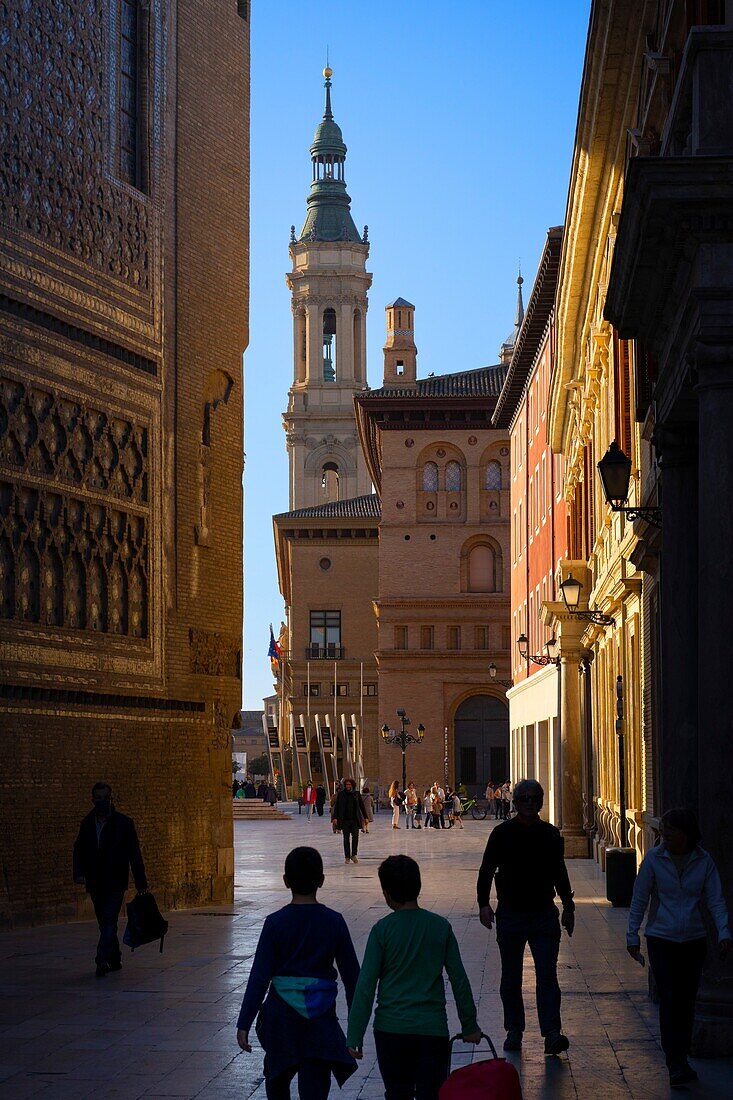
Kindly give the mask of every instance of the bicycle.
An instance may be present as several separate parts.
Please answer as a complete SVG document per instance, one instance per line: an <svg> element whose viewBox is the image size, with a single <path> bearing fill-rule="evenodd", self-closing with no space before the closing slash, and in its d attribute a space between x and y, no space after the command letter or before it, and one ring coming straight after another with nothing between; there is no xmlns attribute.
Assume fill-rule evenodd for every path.
<svg viewBox="0 0 733 1100"><path fill-rule="evenodd" d="M474 820L485 820L488 813L488 802L484 801L482 805L474 798L463 801L463 813L464 815L470 811L471 815Z"/></svg>

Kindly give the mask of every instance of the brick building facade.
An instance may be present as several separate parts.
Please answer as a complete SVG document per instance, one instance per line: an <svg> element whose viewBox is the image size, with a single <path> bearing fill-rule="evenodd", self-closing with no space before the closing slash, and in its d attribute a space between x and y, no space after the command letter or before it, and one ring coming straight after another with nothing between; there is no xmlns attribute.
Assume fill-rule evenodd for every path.
<svg viewBox="0 0 733 1100"><path fill-rule="evenodd" d="M164 906L228 900L233 886L230 729L241 704L241 581L242 353L247 344L249 33L246 5L227 0L213 2L133 0L34 6L7 0L10 37L2 56L5 98L15 109L2 117L0 209L0 711L0 827L3 874L0 890L0 922L39 921L88 914L88 903L71 881L70 850L94 780L109 780L118 806L136 818L152 887Z"/></svg>
<svg viewBox="0 0 733 1100"><path fill-rule="evenodd" d="M348 742L353 738L367 780L384 788L401 772L400 754L381 739L379 728L399 726L395 710L403 708L428 730L422 745L410 752L408 771L416 783L464 779L475 792L508 776L508 714L502 686L489 675L492 661L506 669L509 661L509 434L492 429L491 417L518 329L516 324L496 366L418 380L413 305L401 297L388 304L383 388L371 391L366 383L365 318L369 285L367 233L357 234L345 188L346 147L331 110L331 70L326 70L326 106L311 149L313 172L305 224L290 243L294 349L293 382L284 419L290 467L290 511L273 517L279 582L287 608L286 659L281 663L279 689L285 697L280 743L299 745L300 778L332 779L353 768Z"/></svg>

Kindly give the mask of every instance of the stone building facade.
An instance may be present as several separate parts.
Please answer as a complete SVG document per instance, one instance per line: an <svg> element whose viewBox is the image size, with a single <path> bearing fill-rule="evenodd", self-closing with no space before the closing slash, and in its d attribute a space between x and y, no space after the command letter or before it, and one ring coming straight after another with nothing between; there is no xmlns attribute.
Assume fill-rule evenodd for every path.
<svg viewBox="0 0 733 1100"><path fill-rule="evenodd" d="M247 342L249 5L222 0L203 6L191 0L116 0L36 6L10 0L2 8L11 31L2 56L3 94L0 189L0 726L0 830L3 868L0 920L7 923L65 918L90 912L70 873L70 849L95 780L111 782L117 805L136 818L153 888L163 906L228 900L233 889L230 728L241 704L241 583L242 354Z"/></svg>
<svg viewBox="0 0 733 1100"><path fill-rule="evenodd" d="M590 720L592 821L588 822L595 854L603 866L606 849L623 839L622 819L639 857L657 840L660 815L674 805L689 805L699 812L705 845L716 858L730 905L733 887L727 780L732 766L726 652L721 644L731 612L729 570L732 518L729 482L733 457L728 419L732 371L731 165L733 156L733 32L730 5L716 0L668 0L658 3L592 3L556 302L557 347L548 400L548 440L565 462L564 493L569 515L569 558L560 566L582 582L584 620L570 616L581 658L567 716L581 731ZM700 1055L728 1054L733 1033L733 1004L723 969L711 951L698 999L694 1047ZM627 497L607 502L597 468L614 443L630 462ZM561 637L570 619L561 601L543 607L543 621ZM623 688L625 808L622 800L616 693Z"/></svg>

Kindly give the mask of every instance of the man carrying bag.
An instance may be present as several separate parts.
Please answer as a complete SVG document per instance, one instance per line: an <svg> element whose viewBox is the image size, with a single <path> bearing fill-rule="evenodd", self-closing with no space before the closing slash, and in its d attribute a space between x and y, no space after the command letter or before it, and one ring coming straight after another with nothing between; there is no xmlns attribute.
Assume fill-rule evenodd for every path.
<svg viewBox="0 0 733 1100"><path fill-rule="evenodd" d="M147 893L148 885L136 830L132 819L116 811L112 803L112 787L106 782L97 782L92 789L93 810L82 820L73 852L73 876L76 883L84 885L92 900L100 932L96 956L96 975L100 977L121 969L121 954L117 931L119 915L129 882L129 872L131 868L138 894Z"/></svg>

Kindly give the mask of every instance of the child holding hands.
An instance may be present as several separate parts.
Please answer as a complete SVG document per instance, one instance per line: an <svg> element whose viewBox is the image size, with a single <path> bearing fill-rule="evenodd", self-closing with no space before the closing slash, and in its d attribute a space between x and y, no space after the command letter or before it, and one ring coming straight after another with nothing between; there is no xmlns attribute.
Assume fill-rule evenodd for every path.
<svg viewBox="0 0 733 1100"><path fill-rule="evenodd" d="M346 1041L336 1015L337 969L344 984L347 1002L350 1006L360 969L344 917L318 902L316 896L324 881L321 853L310 847L297 847L287 855L283 880L292 893L292 902L266 918L256 951L237 1024L237 1039L241 1048L250 1053L249 1030L257 1015L256 1033L265 1053L264 1068L267 1100L285 1100L290 1097L290 1084L297 1073L299 1095L306 1100L322 1100L329 1095L332 1074L341 1086L356 1069L356 1063L346 1048Z"/></svg>
<svg viewBox="0 0 733 1100"><path fill-rule="evenodd" d="M437 1100L439 1089L450 1071L450 1046L443 975L445 969L453 989L464 1040L476 1044L481 1038L474 1002L455 936L448 920L418 906L421 883L419 865L407 855L393 855L381 863L378 874L384 897L392 913L376 923L370 933L349 1016L346 1041L351 1055L360 1060L363 1039L377 991L374 1031L378 1064L385 1087L385 1100L401 1100L415 1095L419 1100Z"/></svg>

